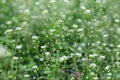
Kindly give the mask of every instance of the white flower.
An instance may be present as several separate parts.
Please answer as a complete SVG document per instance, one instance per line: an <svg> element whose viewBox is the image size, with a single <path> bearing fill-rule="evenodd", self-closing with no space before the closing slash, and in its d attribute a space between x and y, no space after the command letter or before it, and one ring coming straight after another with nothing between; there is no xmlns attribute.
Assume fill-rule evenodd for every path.
<svg viewBox="0 0 120 80"><path fill-rule="evenodd" d="M119 19L118 19L113 20L117 23L119 23L120 22Z"/></svg>
<svg viewBox="0 0 120 80"><path fill-rule="evenodd" d="M33 69L37 69L39 67L37 66L33 66Z"/></svg>
<svg viewBox="0 0 120 80"><path fill-rule="evenodd" d="M110 76L113 74L109 73L107 74Z"/></svg>
<svg viewBox="0 0 120 80"><path fill-rule="evenodd" d="M39 5L41 3L39 2L35 2L35 5Z"/></svg>
<svg viewBox="0 0 120 80"><path fill-rule="evenodd" d="M28 26L28 22L27 21L23 21L25 22L22 22L22 26Z"/></svg>
<svg viewBox="0 0 120 80"><path fill-rule="evenodd" d="M94 72L90 72L90 75L95 75L95 73Z"/></svg>
<svg viewBox="0 0 120 80"><path fill-rule="evenodd" d="M107 57L102 55L98 57L101 59L105 59Z"/></svg>
<svg viewBox="0 0 120 80"><path fill-rule="evenodd" d="M17 31L21 31L23 29L21 27L17 27L16 29Z"/></svg>
<svg viewBox="0 0 120 80"><path fill-rule="evenodd" d="M23 76L26 78L30 77L30 75L26 74Z"/></svg>
<svg viewBox="0 0 120 80"><path fill-rule="evenodd" d="M93 80L98 80L98 77L93 77Z"/></svg>
<svg viewBox="0 0 120 80"><path fill-rule="evenodd" d="M71 52L70 57L74 57L74 54L72 53Z"/></svg>
<svg viewBox="0 0 120 80"><path fill-rule="evenodd" d="M60 24L61 24L65 21L62 20L59 20L55 23Z"/></svg>
<svg viewBox="0 0 120 80"><path fill-rule="evenodd" d="M38 60L43 61L44 61L44 58L41 58Z"/></svg>
<svg viewBox="0 0 120 80"><path fill-rule="evenodd" d="M42 13L44 15L48 13L48 10L43 10Z"/></svg>
<svg viewBox="0 0 120 80"><path fill-rule="evenodd" d="M77 48L77 49L82 52L82 48L80 47Z"/></svg>
<svg viewBox="0 0 120 80"><path fill-rule="evenodd" d="M80 8L84 10L87 8L83 5L81 5Z"/></svg>
<svg viewBox="0 0 120 80"><path fill-rule="evenodd" d="M40 37L36 36L32 36L32 39L38 39Z"/></svg>
<svg viewBox="0 0 120 80"><path fill-rule="evenodd" d="M118 48L120 48L120 45L117 45Z"/></svg>
<svg viewBox="0 0 120 80"><path fill-rule="evenodd" d="M13 58L14 60L18 60L18 57L14 56Z"/></svg>
<svg viewBox="0 0 120 80"><path fill-rule="evenodd" d="M108 34L104 34L103 36L104 38L108 37Z"/></svg>
<svg viewBox="0 0 120 80"><path fill-rule="evenodd" d="M106 43L101 44L104 46L105 46L108 44Z"/></svg>
<svg viewBox="0 0 120 80"><path fill-rule="evenodd" d="M56 0L50 0L51 4L52 3L56 2Z"/></svg>
<svg viewBox="0 0 120 80"><path fill-rule="evenodd" d="M30 14L30 10L28 9L26 9L25 8L24 13L29 14Z"/></svg>
<svg viewBox="0 0 120 80"><path fill-rule="evenodd" d="M22 45L18 45L17 44L16 49L22 49Z"/></svg>
<svg viewBox="0 0 120 80"><path fill-rule="evenodd" d="M50 29L50 31L52 34L55 30L56 29Z"/></svg>
<svg viewBox="0 0 120 80"><path fill-rule="evenodd" d="M45 46L41 46L42 49L45 49L47 47Z"/></svg>
<svg viewBox="0 0 120 80"><path fill-rule="evenodd" d="M12 21L7 21L6 24L8 25L12 24Z"/></svg>
<svg viewBox="0 0 120 80"><path fill-rule="evenodd" d="M120 33L120 29L119 26L116 30L119 35Z"/></svg>
<svg viewBox="0 0 120 80"><path fill-rule="evenodd" d="M75 31L72 29L70 29L69 32L72 33Z"/></svg>
<svg viewBox="0 0 120 80"><path fill-rule="evenodd" d="M10 55L10 54L7 49L7 48L1 45L0 46L0 57L5 57Z"/></svg>
<svg viewBox="0 0 120 80"><path fill-rule="evenodd" d="M75 53L76 56L81 57L82 56L81 53Z"/></svg>
<svg viewBox="0 0 120 80"><path fill-rule="evenodd" d="M78 18L77 21L77 22L82 23L82 20Z"/></svg>
<svg viewBox="0 0 120 80"><path fill-rule="evenodd" d="M59 61L62 62L68 59L70 57L63 55L65 56L60 57Z"/></svg>
<svg viewBox="0 0 120 80"><path fill-rule="evenodd" d="M94 55L93 54L89 54L89 57L94 57Z"/></svg>
<svg viewBox="0 0 120 80"><path fill-rule="evenodd" d="M71 77L71 79L69 80L75 80L75 77Z"/></svg>
<svg viewBox="0 0 120 80"><path fill-rule="evenodd" d="M89 9L85 10L85 14L90 14L91 12L91 10L87 10Z"/></svg>
<svg viewBox="0 0 120 80"><path fill-rule="evenodd" d="M101 3L101 0L96 0L96 3Z"/></svg>
<svg viewBox="0 0 120 80"><path fill-rule="evenodd" d="M82 48L83 47L87 45L84 43L81 44Z"/></svg>
<svg viewBox="0 0 120 80"><path fill-rule="evenodd" d="M120 62L118 61L117 61L114 63L118 66L120 66Z"/></svg>
<svg viewBox="0 0 120 80"><path fill-rule="evenodd" d="M111 67L109 65L104 68L107 70Z"/></svg>
<svg viewBox="0 0 120 80"><path fill-rule="evenodd" d="M83 31L83 28L79 28L78 31L79 32Z"/></svg>
<svg viewBox="0 0 120 80"><path fill-rule="evenodd" d="M90 66L91 67L96 67L96 64L95 63L91 63Z"/></svg>
<svg viewBox="0 0 120 80"><path fill-rule="evenodd" d="M82 61L87 61L89 59L85 58L82 58Z"/></svg>
<svg viewBox="0 0 120 80"><path fill-rule="evenodd" d="M10 33L14 30L12 29L7 29L5 32L5 34Z"/></svg>
<svg viewBox="0 0 120 80"><path fill-rule="evenodd" d="M73 28L77 28L79 26L77 24L73 24Z"/></svg>
<svg viewBox="0 0 120 80"><path fill-rule="evenodd" d="M111 80L111 76L107 76L107 79Z"/></svg>
<svg viewBox="0 0 120 80"><path fill-rule="evenodd" d="M94 54L96 53L92 54L89 54L89 57L94 57L98 56L98 54Z"/></svg>
<svg viewBox="0 0 120 80"><path fill-rule="evenodd" d="M49 55L50 55L50 52L47 52L44 54Z"/></svg>

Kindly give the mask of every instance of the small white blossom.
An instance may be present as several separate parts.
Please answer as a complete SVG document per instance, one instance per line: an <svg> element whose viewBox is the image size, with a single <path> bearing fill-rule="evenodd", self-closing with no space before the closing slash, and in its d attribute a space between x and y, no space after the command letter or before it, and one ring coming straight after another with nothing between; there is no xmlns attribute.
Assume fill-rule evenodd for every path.
<svg viewBox="0 0 120 80"><path fill-rule="evenodd" d="M101 3L101 0L96 0L96 3Z"/></svg>
<svg viewBox="0 0 120 80"><path fill-rule="evenodd" d="M18 57L14 56L13 58L14 60L18 60Z"/></svg>
<svg viewBox="0 0 120 80"><path fill-rule="evenodd" d="M71 77L71 79L69 80L75 80L75 77Z"/></svg>
<svg viewBox="0 0 120 80"><path fill-rule="evenodd" d="M47 52L44 54L49 55L50 55L50 52Z"/></svg>
<svg viewBox="0 0 120 80"><path fill-rule="evenodd" d="M106 66L105 68L107 71L110 67L111 66Z"/></svg>
<svg viewBox="0 0 120 80"><path fill-rule="evenodd" d="M106 43L101 44L104 46L105 46L108 44Z"/></svg>
<svg viewBox="0 0 120 80"><path fill-rule="evenodd" d="M104 34L103 36L104 38L108 37L108 34Z"/></svg>
<svg viewBox="0 0 120 80"><path fill-rule="evenodd" d="M95 75L95 73L94 72L90 72L90 75Z"/></svg>
<svg viewBox="0 0 120 80"><path fill-rule="evenodd" d="M84 10L87 8L83 5L81 5L80 8Z"/></svg>
<svg viewBox="0 0 120 80"><path fill-rule="evenodd" d="M79 32L83 31L83 28L79 28L78 31Z"/></svg>
<svg viewBox="0 0 120 80"><path fill-rule="evenodd" d="M38 39L40 37L36 36L32 36L32 39Z"/></svg>
<svg viewBox="0 0 120 80"><path fill-rule="evenodd" d="M30 77L30 75L26 74L23 76L26 78Z"/></svg>
<svg viewBox="0 0 120 80"><path fill-rule="evenodd" d="M42 49L45 49L47 47L45 46L41 46Z"/></svg>
<svg viewBox="0 0 120 80"><path fill-rule="evenodd" d="M72 53L71 52L70 57L74 57L74 54Z"/></svg>
<svg viewBox="0 0 120 80"><path fill-rule="evenodd" d="M119 63L118 61L114 63L118 66L120 66L120 62Z"/></svg>
<svg viewBox="0 0 120 80"><path fill-rule="evenodd" d="M102 55L98 57L101 59L105 59L106 57L107 56L102 56Z"/></svg>
<svg viewBox="0 0 120 80"><path fill-rule="evenodd" d="M82 23L82 20L78 18L77 21L77 22Z"/></svg>
<svg viewBox="0 0 120 80"><path fill-rule="evenodd" d="M94 57L98 56L98 54L94 54L96 53L92 54L89 54L89 57Z"/></svg>
<svg viewBox="0 0 120 80"><path fill-rule="evenodd" d="M80 47L77 48L77 49L82 52L82 48Z"/></svg>
<svg viewBox="0 0 120 80"><path fill-rule="evenodd" d="M62 62L68 59L68 56L64 56L60 57L59 61Z"/></svg>
<svg viewBox="0 0 120 80"><path fill-rule="evenodd" d="M41 3L39 2L35 2L35 5L39 5Z"/></svg>
<svg viewBox="0 0 120 80"><path fill-rule="evenodd" d="M29 14L30 14L30 10L28 9L26 9L25 8L24 13Z"/></svg>
<svg viewBox="0 0 120 80"><path fill-rule="evenodd" d="M22 26L28 26L29 25L27 21L23 21L25 22L22 22Z"/></svg>
<svg viewBox="0 0 120 80"><path fill-rule="evenodd" d="M17 31L21 31L23 29L21 27L17 27L16 29Z"/></svg>
<svg viewBox="0 0 120 80"><path fill-rule="evenodd" d="M42 13L44 15L48 13L48 10L43 10Z"/></svg>
<svg viewBox="0 0 120 80"><path fill-rule="evenodd" d="M110 76L113 74L109 73L107 74Z"/></svg>
<svg viewBox="0 0 120 80"><path fill-rule="evenodd" d="M83 55L80 53L75 53L76 56L81 57Z"/></svg>
<svg viewBox="0 0 120 80"><path fill-rule="evenodd" d="M0 45L0 57L4 57L10 55L6 47L2 45Z"/></svg>
<svg viewBox="0 0 120 80"><path fill-rule="evenodd" d="M50 29L50 31L52 34L55 30L56 29Z"/></svg>
<svg viewBox="0 0 120 80"><path fill-rule="evenodd" d="M33 69L37 69L39 67L37 66L33 66Z"/></svg>
<svg viewBox="0 0 120 80"><path fill-rule="evenodd" d="M6 24L8 25L12 24L12 21L7 21Z"/></svg>
<svg viewBox="0 0 120 80"><path fill-rule="evenodd" d="M41 58L38 60L43 61L44 61L44 58Z"/></svg>
<svg viewBox="0 0 120 80"><path fill-rule="evenodd" d="M84 43L81 44L82 48L83 47L87 45Z"/></svg>
<svg viewBox="0 0 120 80"><path fill-rule="evenodd" d="M52 3L56 2L56 0L50 0L51 4Z"/></svg>
<svg viewBox="0 0 120 80"><path fill-rule="evenodd" d="M116 29L117 33L119 33L120 35L120 28L119 27Z"/></svg>
<svg viewBox="0 0 120 80"><path fill-rule="evenodd" d="M17 44L16 49L22 49L22 45L18 45Z"/></svg>
<svg viewBox="0 0 120 80"><path fill-rule="evenodd" d="M111 76L106 76L108 77L106 78L111 80Z"/></svg>
<svg viewBox="0 0 120 80"><path fill-rule="evenodd" d="M77 24L73 24L73 28L78 28L78 25Z"/></svg>
<svg viewBox="0 0 120 80"><path fill-rule="evenodd" d="M85 14L90 14L91 12L91 10L87 10L89 9L85 10Z"/></svg>
<svg viewBox="0 0 120 80"><path fill-rule="evenodd" d="M5 34L10 33L14 30L12 29L7 29L5 32Z"/></svg>
<svg viewBox="0 0 120 80"><path fill-rule="evenodd" d="M120 48L120 45L117 45L118 48Z"/></svg>
<svg viewBox="0 0 120 80"><path fill-rule="evenodd" d="M91 67L96 67L96 64L95 63L91 63L90 66Z"/></svg>
<svg viewBox="0 0 120 80"><path fill-rule="evenodd" d="M62 20L59 20L58 19L57 24L61 24L65 21Z"/></svg>
<svg viewBox="0 0 120 80"><path fill-rule="evenodd" d="M93 77L93 80L98 80L98 77Z"/></svg>
<svg viewBox="0 0 120 80"><path fill-rule="evenodd" d="M82 58L82 61L87 61L89 59L85 58Z"/></svg>
<svg viewBox="0 0 120 80"><path fill-rule="evenodd" d="M118 19L113 20L117 23L119 23L120 22L119 19Z"/></svg>

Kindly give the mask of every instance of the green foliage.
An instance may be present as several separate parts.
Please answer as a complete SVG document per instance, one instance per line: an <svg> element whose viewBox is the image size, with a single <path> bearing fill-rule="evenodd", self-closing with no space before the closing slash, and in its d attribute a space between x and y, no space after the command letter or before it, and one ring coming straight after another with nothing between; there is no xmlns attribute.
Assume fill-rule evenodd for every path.
<svg viewBox="0 0 120 80"><path fill-rule="evenodd" d="M0 0L0 58L0 80L120 80L120 69L119 71L120 65L120 27L119 29L120 21L120 15L119 17L120 12L119 7L120 9L120 1L118 0L60 0Z"/></svg>

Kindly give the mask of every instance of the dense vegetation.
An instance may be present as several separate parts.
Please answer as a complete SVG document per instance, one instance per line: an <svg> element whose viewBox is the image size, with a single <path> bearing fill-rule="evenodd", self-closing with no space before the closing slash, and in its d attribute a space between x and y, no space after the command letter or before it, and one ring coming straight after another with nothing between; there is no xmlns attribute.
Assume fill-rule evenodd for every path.
<svg viewBox="0 0 120 80"><path fill-rule="evenodd" d="M120 80L120 9L120 0L0 0L0 80Z"/></svg>

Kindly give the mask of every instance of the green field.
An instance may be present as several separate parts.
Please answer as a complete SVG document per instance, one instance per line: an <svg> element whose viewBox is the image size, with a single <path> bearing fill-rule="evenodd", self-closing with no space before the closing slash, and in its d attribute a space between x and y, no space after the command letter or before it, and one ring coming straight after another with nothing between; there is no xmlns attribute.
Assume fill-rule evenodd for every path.
<svg viewBox="0 0 120 80"><path fill-rule="evenodd" d="M120 80L120 0L0 0L0 80Z"/></svg>

